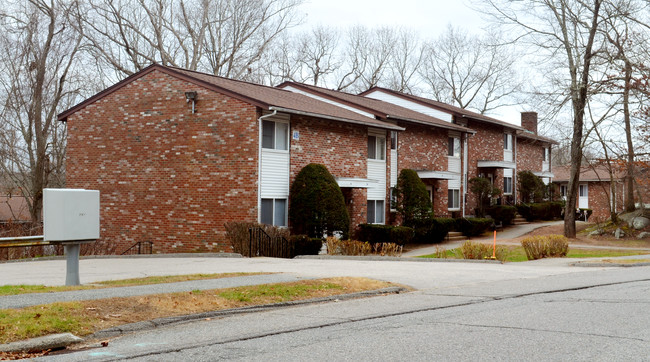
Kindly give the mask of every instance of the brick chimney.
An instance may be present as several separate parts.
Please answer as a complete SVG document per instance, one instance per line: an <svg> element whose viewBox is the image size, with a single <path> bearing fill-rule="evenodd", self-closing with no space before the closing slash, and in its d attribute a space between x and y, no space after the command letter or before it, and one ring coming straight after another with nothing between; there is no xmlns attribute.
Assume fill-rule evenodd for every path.
<svg viewBox="0 0 650 362"><path fill-rule="evenodd" d="M536 135L537 135L537 130L538 116L537 112L521 112L521 126L527 130L531 131L532 132Z"/></svg>

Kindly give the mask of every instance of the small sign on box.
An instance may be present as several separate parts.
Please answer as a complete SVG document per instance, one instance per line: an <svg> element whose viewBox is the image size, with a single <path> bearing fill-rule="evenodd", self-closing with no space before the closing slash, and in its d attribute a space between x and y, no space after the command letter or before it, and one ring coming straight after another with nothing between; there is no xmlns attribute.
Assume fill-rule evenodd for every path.
<svg viewBox="0 0 650 362"><path fill-rule="evenodd" d="M295 131L295 129L292 133L292 139L295 140L299 140L299 131Z"/></svg>

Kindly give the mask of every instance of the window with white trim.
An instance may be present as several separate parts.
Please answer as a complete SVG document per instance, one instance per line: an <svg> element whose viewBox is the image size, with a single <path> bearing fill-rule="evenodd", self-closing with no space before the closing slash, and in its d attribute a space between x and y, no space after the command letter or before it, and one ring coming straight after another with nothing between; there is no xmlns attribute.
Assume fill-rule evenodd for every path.
<svg viewBox="0 0 650 362"><path fill-rule="evenodd" d="M566 198L567 194L567 185L560 185L560 193L561 197Z"/></svg>
<svg viewBox="0 0 650 362"><path fill-rule="evenodd" d="M390 210L391 211L396 211L397 207L397 200L396 193L396 189L395 187L391 187L389 192Z"/></svg>
<svg viewBox="0 0 650 362"><path fill-rule="evenodd" d="M549 160L549 148L545 147L544 149L543 147L543 162L548 162Z"/></svg>
<svg viewBox="0 0 650 362"><path fill-rule="evenodd" d="M277 226L287 226L287 199L282 199L262 198L261 201L261 224L267 224Z"/></svg>
<svg viewBox="0 0 650 362"><path fill-rule="evenodd" d="M513 147L513 138L512 134L506 133L504 135L504 149L507 150L512 151Z"/></svg>
<svg viewBox="0 0 650 362"><path fill-rule="evenodd" d="M448 140L448 156L453 157L460 157L461 151L461 149L460 138L456 137L449 137Z"/></svg>
<svg viewBox="0 0 650 362"><path fill-rule="evenodd" d="M371 224L384 224L384 200L367 200L367 222Z"/></svg>
<svg viewBox="0 0 650 362"><path fill-rule="evenodd" d="M579 185L579 197L588 197L588 188L586 184L583 184Z"/></svg>
<svg viewBox="0 0 650 362"><path fill-rule="evenodd" d="M383 137L370 135L368 138L368 159L382 160L386 160L386 139Z"/></svg>
<svg viewBox="0 0 650 362"><path fill-rule="evenodd" d="M268 149L283 150L288 150L289 130L289 124L282 122L278 122L266 120L262 120L262 148Z"/></svg>
<svg viewBox="0 0 650 362"><path fill-rule="evenodd" d="M448 209L452 210L459 209L460 209L460 190L458 189L449 189L448 192Z"/></svg>
<svg viewBox="0 0 650 362"><path fill-rule="evenodd" d="M503 193L506 195L511 195L512 193L512 177L504 177L504 188Z"/></svg>

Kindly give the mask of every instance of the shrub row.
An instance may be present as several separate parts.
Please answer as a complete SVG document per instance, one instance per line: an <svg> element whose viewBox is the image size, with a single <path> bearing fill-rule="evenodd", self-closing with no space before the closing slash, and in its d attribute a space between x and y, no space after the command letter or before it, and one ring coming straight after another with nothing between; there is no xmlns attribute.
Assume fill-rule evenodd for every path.
<svg viewBox="0 0 650 362"><path fill-rule="evenodd" d="M420 220L417 224L414 230L415 230L413 242L422 244L437 243L441 242L447 236L448 232L455 229L455 220L452 218L429 218L424 220Z"/></svg>
<svg viewBox="0 0 650 362"><path fill-rule="evenodd" d="M327 244L327 251L328 255L367 255L371 254L383 256L401 256L403 246L392 243L377 243L371 244L368 242L353 240L341 240L334 237L328 237L326 242Z"/></svg>
<svg viewBox="0 0 650 362"><path fill-rule="evenodd" d="M464 235L469 237L481 235L482 234L489 229L490 229L493 224L494 220L485 218L459 218L455 220L455 225L456 231L462 232Z"/></svg>
<svg viewBox="0 0 650 362"><path fill-rule="evenodd" d="M372 244L379 243L393 243L399 245L404 245L408 243L413 239L414 231L412 228L400 226L383 225L375 224L359 224L358 239Z"/></svg>
<svg viewBox="0 0 650 362"><path fill-rule="evenodd" d="M517 205L517 211L525 218L529 221L540 220L552 220L558 218L562 218L562 215L564 204L563 202L543 202L541 203L521 204Z"/></svg>
<svg viewBox="0 0 650 362"><path fill-rule="evenodd" d="M568 239L561 235L547 235L545 236L535 236L526 238L521 241L521 243L526 253L528 260L534 260L549 257L565 257L568 251Z"/></svg>
<svg viewBox="0 0 650 362"><path fill-rule="evenodd" d="M517 213L517 208L513 206L501 205L495 205L497 206L492 206L486 209L486 214L490 216L496 223L501 223L505 226L506 225L511 225Z"/></svg>
<svg viewBox="0 0 650 362"><path fill-rule="evenodd" d="M492 257L493 253L495 254L495 258L503 262L507 259L507 254L506 249L502 246L496 247L496 251L492 245L475 242L467 241L460 247L460 253L464 259L473 259L477 260L488 259Z"/></svg>

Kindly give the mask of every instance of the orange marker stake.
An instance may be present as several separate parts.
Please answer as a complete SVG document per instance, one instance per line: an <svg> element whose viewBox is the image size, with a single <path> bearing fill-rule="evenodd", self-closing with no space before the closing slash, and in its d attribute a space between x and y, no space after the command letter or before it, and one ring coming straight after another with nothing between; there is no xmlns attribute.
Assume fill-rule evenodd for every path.
<svg viewBox="0 0 650 362"><path fill-rule="evenodd" d="M493 254L492 259L496 259L496 254L495 256L496 250L496 230L494 230L494 239L493 250Z"/></svg>

